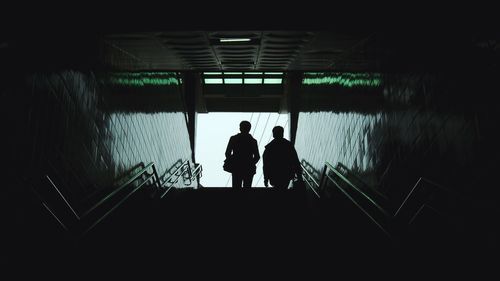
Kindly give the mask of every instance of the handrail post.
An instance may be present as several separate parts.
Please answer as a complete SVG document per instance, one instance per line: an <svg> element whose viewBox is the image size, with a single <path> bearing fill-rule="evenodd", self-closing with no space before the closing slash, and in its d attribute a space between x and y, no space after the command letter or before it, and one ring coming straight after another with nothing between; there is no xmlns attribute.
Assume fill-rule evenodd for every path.
<svg viewBox="0 0 500 281"><path fill-rule="evenodd" d="M182 164L181 175L183 180L183 184L186 185L190 185L191 183L191 168L189 160L187 160ZM186 180L189 180L189 183L186 183Z"/></svg>
<svg viewBox="0 0 500 281"><path fill-rule="evenodd" d="M301 173L302 179L306 182L317 197L320 198L319 192L315 190L320 187L319 186L319 185L314 178L307 170L301 163ZM304 180L304 175L306 176L306 180ZM312 186L314 185L315 187Z"/></svg>
<svg viewBox="0 0 500 281"><path fill-rule="evenodd" d="M320 179L318 188L319 192L322 192L324 188L324 185L327 171L328 167L327 165L324 165L322 173Z"/></svg>
<svg viewBox="0 0 500 281"><path fill-rule="evenodd" d="M192 176L192 171L191 166L189 161L187 164L189 168L189 177L191 180Z"/></svg>
<svg viewBox="0 0 500 281"><path fill-rule="evenodd" d="M157 172L155 165L152 166L154 177L155 179L154 180L156 183L156 188L159 190L161 187L160 179Z"/></svg>
<svg viewBox="0 0 500 281"><path fill-rule="evenodd" d="M192 180L192 171L191 166L189 161L186 162L188 176L190 184L191 184Z"/></svg>

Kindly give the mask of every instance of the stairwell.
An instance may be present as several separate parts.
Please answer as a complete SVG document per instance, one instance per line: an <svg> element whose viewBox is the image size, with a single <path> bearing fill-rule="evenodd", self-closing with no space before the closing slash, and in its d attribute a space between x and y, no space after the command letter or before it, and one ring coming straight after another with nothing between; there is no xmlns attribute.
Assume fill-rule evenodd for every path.
<svg viewBox="0 0 500 281"><path fill-rule="evenodd" d="M212 262L216 259L229 262L235 259L250 259L255 256L271 261L281 261L306 262L312 257L327 255L355 254L362 250L367 253L389 247L390 241L381 234L378 229L361 215L352 216L345 212L336 216L326 213L324 208L320 213L314 211L320 202L307 199L311 196L310 191L301 189L292 189L280 191L269 188L233 189L226 188L202 188L198 189L174 189L162 200L153 200L145 193L141 193L129 202L126 207L116 211L79 242L77 248L87 255L102 252L127 255L144 256L157 255L161 257Z"/></svg>

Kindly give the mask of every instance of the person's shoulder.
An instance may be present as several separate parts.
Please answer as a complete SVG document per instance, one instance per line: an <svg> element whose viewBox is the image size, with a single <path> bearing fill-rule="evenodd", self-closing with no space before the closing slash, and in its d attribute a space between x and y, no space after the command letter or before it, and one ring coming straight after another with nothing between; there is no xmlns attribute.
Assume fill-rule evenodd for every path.
<svg viewBox="0 0 500 281"><path fill-rule="evenodd" d="M281 145L284 147L286 147L290 149L293 149L294 147L294 146L292 142L288 140L283 138L281 141Z"/></svg>
<svg viewBox="0 0 500 281"><path fill-rule="evenodd" d="M273 140L271 140L266 146L265 144L265 148L272 148L274 145L275 147L276 141L274 138Z"/></svg>

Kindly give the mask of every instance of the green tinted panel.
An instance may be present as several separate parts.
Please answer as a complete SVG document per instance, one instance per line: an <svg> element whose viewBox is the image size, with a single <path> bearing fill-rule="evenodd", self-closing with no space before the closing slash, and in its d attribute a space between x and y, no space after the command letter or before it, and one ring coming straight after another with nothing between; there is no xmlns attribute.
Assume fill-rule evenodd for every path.
<svg viewBox="0 0 500 281"><path fill-rule="evenodd" d="M346 87L376 87L382 85L382 79L380 73L316 73L318 72L312 73L305 73L304 78L302 83L305 85L338 85Z"/></svg>
<svg viewBox="0 0 500 281"><path fill-rule="evenodd" d="M113 72L104 78L105 82L116 85L129 86L134 86L138 87L143 86L152 86L175 85L179 85L179 80L175 72Z"/></svg>

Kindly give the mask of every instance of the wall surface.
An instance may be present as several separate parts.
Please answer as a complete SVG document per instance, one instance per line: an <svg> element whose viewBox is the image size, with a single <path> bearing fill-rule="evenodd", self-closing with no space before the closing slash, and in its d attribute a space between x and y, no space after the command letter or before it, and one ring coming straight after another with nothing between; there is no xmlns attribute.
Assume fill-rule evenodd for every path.
<svg viewBox="0 0 500 281"><path fill-rule="evenodd" d="M303 84L300 96L301 105L295 145L302 163L319 179L326 160L335 166L339 162L346 166L369 185L388 196L395 211L418 181L422 177L454 191L461 197L461 211L466 214L474 232L481 233L481 243L498 243L498 223L493 223L498 213L498 195L496 169L498 156L495 133L499 127L494 120L499 108L492 99L498 90L491 72L486 68L474 72L466 72L387 74L381 76L382 83L376 87L341 87L337 85L325 85ZM364 103L359 96L373 95L372 101Z"/></svg>
<svg viewBox="0 0 500 281"><path fill-rule="evenodd" d="M192 155L189 140L180 85L176 83L169 85L117 85L90 72L71 70L59 70L52 72L45 71L24 76L23 83L12 84L2 91L2 116L7 144L2 147L5 162L9 163L7 173L11 175L11 183L3 188L10 195L3 198L17 198L8 204L19 204L27 187L47 184L49 180L60 189L62 193L77 211L82 211L101 195L111 191L117 184L117 180L140 163L155 162L159 174L164 180L185 160L191 160ZM174 186L185 187L181 180ZM21 207L12 205L13 210Z"/></svg>

